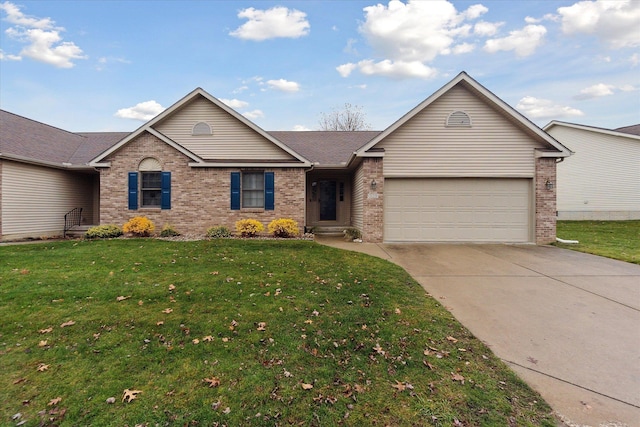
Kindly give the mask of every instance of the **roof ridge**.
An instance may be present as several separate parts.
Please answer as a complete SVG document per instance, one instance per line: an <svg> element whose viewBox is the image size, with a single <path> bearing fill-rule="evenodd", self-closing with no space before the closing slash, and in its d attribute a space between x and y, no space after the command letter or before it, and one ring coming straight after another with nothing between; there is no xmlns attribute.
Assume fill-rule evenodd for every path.
<svg viewBox="0 0 640 427"><path fill-rule="evenodd" d="M46 123L33 119L14 113L11 112L6 110L0 109L3 112L20 118L34 123L61 131L81 138L87 138L78 133L63 129L56 126L50 125Z"/></svg>

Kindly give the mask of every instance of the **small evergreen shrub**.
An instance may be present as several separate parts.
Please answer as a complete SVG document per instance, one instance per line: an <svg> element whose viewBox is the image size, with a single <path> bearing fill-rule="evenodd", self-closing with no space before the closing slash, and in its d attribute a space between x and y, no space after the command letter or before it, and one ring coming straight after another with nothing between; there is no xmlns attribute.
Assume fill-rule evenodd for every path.
<svg viewBox="0 0 640 427"><path fill-rule="evenodd" d="M115 238L121 236L123 233L122 229L117 225L110 224L108 225L101 225L90 228L85 234L86 239L105 238Z"/></svg>
<svg viewBox="0 0 640 427"><path fill-rule="evenodd" d="M180 233L171 225L167 223L163 227L160 234L161 237L171 237L180 236Z"/></svg>
<svg viewBox="0 0 640 427"><path fill-rule="evenodd" d="M271 221L268 225L268 230L274 237L289 238L296 237L299 235L299 231L298 224L295 220L287 218L279 218Z"/></svg>
<svg viewBox="0 0 640 427"><path fill-rule="evenodd" d="M360 231L356 228L349 228L345 230L344 231L345 239L351 241L362 238L362 235Z"/></svg>
<svg viewBox="0 0 640 427"><path fill-rule="evenodd" d="M238 221L235 223L236 231L243 237L254 237L260 232L264 231L264 227L262 223L257 220L253 219L244 219Z"/></svg>
<svg viewBox="0 0 640 427"><path fill-rule="evenodd" d="M209 228L208 227L206 234L208 238L226 238L231 237L231 233L229 229L225 226L214 226Z"/></svg>
<svg viewBox="0 0 640 427"><path fill-rule="evenodd" d="M138 216L133 218L127 222L123 226L123 231L126 233L130 233L138 237L147 237L151 235L155 229L153 222L146 217L142 216Z"/></svg>

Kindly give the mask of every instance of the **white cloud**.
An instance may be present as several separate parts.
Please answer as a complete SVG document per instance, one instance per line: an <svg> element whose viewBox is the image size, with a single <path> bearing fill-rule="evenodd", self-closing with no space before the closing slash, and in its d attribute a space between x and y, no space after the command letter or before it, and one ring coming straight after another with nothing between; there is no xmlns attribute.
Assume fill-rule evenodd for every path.
<svg viewBox="0 0 640 427"><path fill-rule="evenodd" d="M6 54L0 48L0 61L19 61L23 58L19 56L18 55Z"/></svg>
<svg viewBox="0 0 640 427"><path fill-rule="evenodd" d="M312 130L303 125L295 125L292 130L295 131L309 131Z"/></svg>
<svg viewBox="0 0 640 427"><path fill-rule="evenodd" d="M341 76L346 78L347 77L357 68L357 64L351 63L346 63L336 67L336 69Z"/></svg>
<svg viewBox="0 0 640 427"><path fill-rule="evenodd" d="M635 53L629 57L629 62L631 63L632 67L636 67L640 62L640 55L637 53Z"/></svg>
<svg viewBox="0 0 640 427"><path fill-rule="evenodd" d="M255 110L243 113L241 114L245 117L251 120L255 120L255 119L264 117L264 113L261 110L257 109Z"/></svg>
<svg viewBox="0 0 640 427"><path fill-rule="evenodd" d="M361 84L359 85L349 86L349 88L363 89L361 90L363 90L367 88L367 85L365 84Z"/></svg>
<svg viewBox="0 0 640 427"><path fill-rule="evenodd" d="M300 86L298 82L288 81L284 79L279 79L277 80L268 80L267 83L270 88L286 92L296 92L300 90Z"/></svg>
<svg viewBox="0 0 640 427"><path fill-rule="evenodd" d="M365 21L359 29L379 55L395 61L419 61L426 62L431 61L444 51L448 51L456 42L456 38L469 36L472 26L463 22L475 19L488 10L482 5L471 5L467 10L459 13L453 4L446 0L423 1L410 0L406 4L396 0L391 0L387 6L380 4L364 8L365 14Z"/></svg>
<svg viewBox="0 0 640 427"><path fill-rule="evenodd" d="M613 89L615 89L615 86L601 83L586 88L581 90L579 95L575 96L574 99L580 100L584 100L593 98L606 96L614 94Z"/></svg>
<svg viewBox="0 0 640 427"><path fill-rule="evenodd" d="M498 32L500 27L504 25L504 22L498 22L494 23L482 21L475 24L473 32L476 36L489 37L494 35Z"/></svg>
<svg viewBox="0 0 640 427"><path fill-rule="evenodd" d="M475 48L475 44L465 43L461 43L461 44L454 46L452 50L452 53L457 55L459 54L463 54L472 52Z"/></svg>
<svg viewBox="0 0 640 427"><path fill-rule="evenodd" d="M229 34L238 38L257 41L261 41L274 38L297 38L309 34L310 25L306 18L306 14L300 11L279 6L266 10L261 10L253 8L242 9L238 14L238 18L248 19L248 21Z"/></svg>
<svg viewBox="0 0 640 427"><path fill-rule="evenodd" d="M552 100L540 99L530 96L526 96L520 100L516 107L521 113L530 118L535 119L557 119L569 117L584 116L583 112L577 109L571 107L554 104Z"/></svg>
<svg viewBox="0 0 640 427"><path fill-rule="evenodd" d="M135 106L118 110L115 114L116 117L138 120L143 121L147 121L151 119L166 109L154 100L150 100L136 104Z"/></svg>
<svg viewBox="0 0 640 427"><path fill-rule="evenodd" d="M27 45L21 50L20 55L3 54L2 59L18 60L25 56L38 61L50 64L60 68L70 68L74 66L73 60L87 58L79 47L72 42L63 42L60 33L65 29L61 27L54 27L55 22L49 18L38 18L25 15L21 12L19 7L10 2L0 3L0 9L7 14L5 20L14 25L5 30L7 36Z"/></svg>
<svg viewBox="0 0 640 427"><path fill-rule="evenodd" d="M542 44L545 35L547 31L545 27L540 25L528 25L520 30L511 31L507 37L487 40L485 43L484 50L490 53L495 53L499 51L515 51L516 55L523 57L533 54L538 47Z"/></svg>
<svg viewBox="0 0 640 427"><path fill-rule="evenodd" d="M0 10L4 10L7 15L6 21L12 24L24 27L43 29L52 29L55 23L54 21L49 18L38 18L25 15L21 12L19 6L7 1L8 2L0 3Z"/></svg>
<svg viewBox="0 0 640 427"><path fill-rule="evenodd" d="M394 62L388 59L376 63L372 60L365 60L358 62L357 67L362 74L369 75L382 75L388 77L400 79L403 78L421 78L425 79L435 77L437 71L433 68L429 67L418 61L411 61L407 62L403 61L398 61Z"/></svg>
<svg viewBox="0 0 640 427"><path fill-rule="evenodd" d="M637 90L636 87L635 87L631 85L624 85L619 87L618 88L618 89L624 92L634 91Z"/></svg>
<svg viewBox="0 0 640 427"><path fill-rule="evenodd" d="M232 108L237 110L238 109L244 108L248 106L249 104L248 102L239 100L234 98L235 99L228 99L220 98L220 101Z"/></svg>
<svg viewBox="0 0 640 427"><path fill-rule="evenodd" d="M593 34L607 43L615 49L640 46L640 33L638 29L640 25L640 2L636 0L617 1L605 0L580 1L568 7L562 7L557 10L561 17L562 29L565 34L573 34L580 33Z"/></svg>
<svg viewBox="0 0 640 427"><path fill-rule="evenodd" d="M352 38L348 40L343 52L355 55L359 54L358 53L357 49L353 46L357 43L357 40Z"/></svg>

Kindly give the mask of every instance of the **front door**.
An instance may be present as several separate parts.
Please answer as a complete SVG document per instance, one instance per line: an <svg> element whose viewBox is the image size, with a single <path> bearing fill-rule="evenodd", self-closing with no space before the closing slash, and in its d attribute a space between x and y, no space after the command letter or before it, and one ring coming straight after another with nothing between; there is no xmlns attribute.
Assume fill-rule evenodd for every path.
<svg viewBox="0 0 640 427"><path fill-rule="evenodd" d="M337 191L336 193L337 182L333 180L322 180L318 182L319 190L318 188L319 204L319 217L320 221L336 221L336 201Z"/></svg>

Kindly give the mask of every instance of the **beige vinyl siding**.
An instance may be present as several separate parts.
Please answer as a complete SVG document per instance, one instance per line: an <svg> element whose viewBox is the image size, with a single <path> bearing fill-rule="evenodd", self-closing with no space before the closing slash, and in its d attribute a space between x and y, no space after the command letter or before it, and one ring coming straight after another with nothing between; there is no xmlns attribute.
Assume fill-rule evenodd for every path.
<svg viewBox="0 0 640 427"><path fill-rule="evenodd" d="M575 153L557 166L557 206L559 219L612 219L640 219L640 141L627 137L556 125L550 128L548 132L555 138L575 152Z"/></svg>
<svg viewBox="0 0 640 427"><path fill-rule="evenodd" d="M94 187L92 183L95 177L82 174L10 161L4 161L2 168L2 239L62 235L64 227L64 216L67 212L76 207L83 207L84 223L92 224L94 217L93 208L94 204L93 197Z"/></svg>
<svg viewBox="0 0 640 427"><path fill-rule="evenodd" d="M490 108L487 104L461 85L457 85L413 117L382 141L377 146L385 149L384 166L384 177L533 177L535 168L534 149L542 146L498 112ZM472 127L445 127L447 118L453 111L465 111L470 116Z"/></svg>
<svg viewBox="0 0 640 427"><path fill-rule="evenodd" d="M361 164L355 171L352 185L353 191L352 190L351 213L351 225L362 231L364 223L363 208L364 199L363 176L363 168Z"/></svg>
<svg viewBox="0 0 640 427"><path fill-rule="evenodd" d="M155 126L154 128L192 152L206 160L276 160L280 161L293 159L293 157L222 109L203 97L198 96L169 117ZM206 122L212 129L212 135L192 135L193 126L199 122Z"/></svg>

